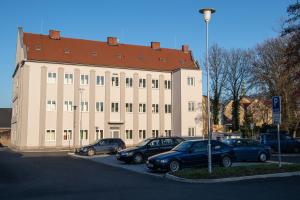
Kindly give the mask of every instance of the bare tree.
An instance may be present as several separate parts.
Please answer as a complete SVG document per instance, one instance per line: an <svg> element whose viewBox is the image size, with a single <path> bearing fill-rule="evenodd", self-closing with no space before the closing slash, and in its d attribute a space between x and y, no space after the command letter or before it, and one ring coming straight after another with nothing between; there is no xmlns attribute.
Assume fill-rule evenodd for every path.
<svg viewBox="0 0 300 200"><path fill-rule="evenodd" d="M250 51L243 50L239 49L230 49L232 50L228 50L225 54L225 64L227 68L228 66L228 74L226 88L229 94L229 95L233 101L232 106L232 130L234 131L239 130L240 126L239 114L240 110L240 99L243 83L246 84L248 83L250 69L251 63L251 56Z"/></svg>
<svg viewBox="0 0 300 200"><path fill-rule="evenodd" d="M225 61L225 53L224 55L225 49L221 48L216 44L210 48L209 58L210 70L211 84L212 102L212 106L213 122L215 125L219 124L220 100L223 93L224 87L227 79L228 69L227 65L224 65Z"/></svg>

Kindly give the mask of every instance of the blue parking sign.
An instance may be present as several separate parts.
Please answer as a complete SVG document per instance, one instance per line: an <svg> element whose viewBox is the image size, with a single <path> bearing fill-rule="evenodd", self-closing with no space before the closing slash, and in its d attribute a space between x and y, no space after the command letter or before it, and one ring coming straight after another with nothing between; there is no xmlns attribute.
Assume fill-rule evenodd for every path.
<svg viewBox="0 0 300 200"><path fill-rule="evenodd" d="M273 96L272 99L272 118L273 124L280 124L281 122L281 100L280 96Z"/></svg>

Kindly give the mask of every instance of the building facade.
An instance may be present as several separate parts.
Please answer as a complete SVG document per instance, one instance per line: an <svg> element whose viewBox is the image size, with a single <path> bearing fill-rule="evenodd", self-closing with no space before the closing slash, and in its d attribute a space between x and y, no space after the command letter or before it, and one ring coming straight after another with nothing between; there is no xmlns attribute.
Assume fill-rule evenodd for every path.
<svg viewBox="0 0 300 200"><path fill-rule="evenodd" d="M133 145L148 137L167 136L202 136L202 124L195 119L202 115L202 88L201 71L195 62L187 45L183 45L181 50L161 48L159 42L152 42L150 46L143 46L120 44L116 38L111 37L107 38L107 42L93 41L60 37L60 31L49 30L49 35L26 33L19 27L17 39L16 66L13 76L13 98L12 127L11 144L18 149L65 148L76 147L88 144L102 138L119 137L123 139L127 145Z"/></svg>

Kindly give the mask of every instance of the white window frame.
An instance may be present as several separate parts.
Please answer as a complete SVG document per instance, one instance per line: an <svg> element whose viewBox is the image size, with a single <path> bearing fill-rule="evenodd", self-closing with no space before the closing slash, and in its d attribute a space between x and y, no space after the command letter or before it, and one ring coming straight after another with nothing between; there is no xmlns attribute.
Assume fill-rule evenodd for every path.
<svg viewBox="0 0 300 200"><path fill-rule="evenodd" d="M111 77L112 85L114 87L119 87L119 77L115 75Z"/></svg>
<svg viewBox="0 0 300 200"><path fill-rule="evenodd" d="M165 130L165 136L167 137L171 137L172 135L172 131L170 130Z"/></svg>
<svg viewBox="0 0 300 200"><path fill-rule="evenodd" d="M191 112L195 112L195 102L193 101L189 101L188 104L188 111Z"/></svg>
<svg viewBox="0 0 300 200"><path fill-rule="evenodd" d="M140 78L139 81L139 88L146 88L147 82L146 84L146 79L144 78Z"/></svg>
<svg viewBox="0 0 300 200"><path fill-rule="evenodd" d="M56 83L56 79L57 77L56 72L48 72L47 81L47 83L54 84Z"/></svg>
<svg viewBox="0 0 300 200"><path fill-rule="evenodd" d="M196 136L195 127L189 127L188 130L188 136L191 137L195 137Z"/></svg>
<svg viewBox="0 0 300 200"><path fill-rule="evenodd" d="M66 100L65 102L64 100L64 111L68 112L72 112L73 110L73 105L72 101L70 101Z"/></svg>
<svg viewBox="0 0 300 200"><path fill-rule="evenodd" d="M118 111L119 113L119 103L117 102L112 102L111 105L111 112L117 113Z"/></svg>
<svg viewBox="0 0 300 200"><path fill-rule="evenodd" d="M73 83L73 74L71 73L65 73L64 76L64 84L67 85L72 85Z"/></svg>
<svg viewBox="0 0 300 200"><path fill-rule="evenodd" d="M45 142L52 142L56 141L56 130L52 129L46 129L45 132ZM50 136L46 134L53 134L54 134L54 136L52 135L54 137L51 137L51 135Z"/></svg>
<svg viewBox="0 0 300 200"><path fill-rule="evenodd" d="M96 141L104 138L104 133L102 129L96 129L95 136Z"/></svg>
<svg viewBox="0 0 300 200"><path fill-rule="evenodd" d="M139 138L140 140L145 139L146 139L146 130L139 130Z"/></svg>
<svg viewBox="0 0 300 200"><path fill-rule="evenodd" d="M89 81L89 75L83 74L81 74L80 77L80 85L88 85Z"/></svg>
<svg viewBox="0 0 300 200"><path fill-rule="evenodd" d="M133 131L131 130L126 130L125 132L125 136L126 140L132 140L133 138Z"/></svg>
<svg viewBox="0 0 300 200"><path fill-rule="evenodd" d="M66 141L72 140L72 130L70 129L65 129L63 133L63 140Z"/></svg>
<svg viewBox="0 0 300 200"><path fill-rule="evenodd" d="M165 89L170 90L171 88L171 80L165 80Z"/></svg>
<svg viewBox="0 0 300 200"><path fill-rule="evenodd" d="M47 100L47 106L46 110L51 112L56 111L56 101L54 100Z"/></svg>
<svg viewBox="0 0 300 200"><path fill-rule="evenodd" d="M127 113L132 113L133 111L133 106L132 105L134 104L130 103L126 103L125 105L125 109Z"/></svg>
<svg viewBox="0 0 300 200"><path fill-rule="evenodd" d="M80 102L80 111L84 112L88 112L89 110L89 108L88 101L84 101Z"/></svg>
<svg viewBox="0 0 300 200"><path fill-rule="evenodd" d="M187 76L187 85L190 86L195 86L195 77L193 77L189 76L188 78Z"/></svg>
<svg viewBox="0 0 300 200"><path fill-rule="evenodd" d="M172 113L172 105L170 104L165 104L165 113L169 114Z"/></svg>
<svg viewBox="0 0 300 200"><path fill-rule="evenodd" d="M159 80L157 79L152 79L152 89L159 89Z"/></svg>
<svg viewBox="0 0 300 200"><path fill-rule="evenodd" d="M129 77L126 77L125 84L127 88L132 88L133 86L133 78Z"/></svg>
<svg viewBox="0 0 300 200"><path fill-rule="evenodd" d="M88 130L85 129L81 129L80 132L80 136L79 134L80 140L88 140Z"/></svg>
<svg viewBox="0 0 300 200"><path fill-rule="evenodd" d="M144 103L139 103L139 113L146 113L146 104Z"/></svg>
<svg viewBox="0 0 300 200"><path fill-rule="evenodd" d="M104 86L105 80L104 76L97 75L96 78L96 85L99 86Z"/></svg>
<svg viewBox="0 0 300 200"><path fill-rule="evenodd" d="M155 138L159 137L159 130L152 130L152 137Z"/></svg>
<svg viewBox="0 0 300 200"><path fill-rule="evenodd" d="M100 101L97 101L96 104L96 112L104 112L104 102Z"/></svg>
<svg viewBox="0 0 300 200"><path fill-rule="evenodd" d="M159 113L159 104L152 104L152 113Z"/></svg>

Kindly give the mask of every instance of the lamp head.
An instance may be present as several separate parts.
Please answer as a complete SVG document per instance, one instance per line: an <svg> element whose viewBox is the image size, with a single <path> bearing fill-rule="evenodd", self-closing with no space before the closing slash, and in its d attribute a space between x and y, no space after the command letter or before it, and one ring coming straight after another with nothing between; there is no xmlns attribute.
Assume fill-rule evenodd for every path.
<svg viewBox="0 0 300 200"><path fill-rule="evenodd" d="M203 14L205 22L209 22L211 18L211 14L215 12L215 10L211 8L203 8L205 9L201 9L199 12Z"/></svg>

